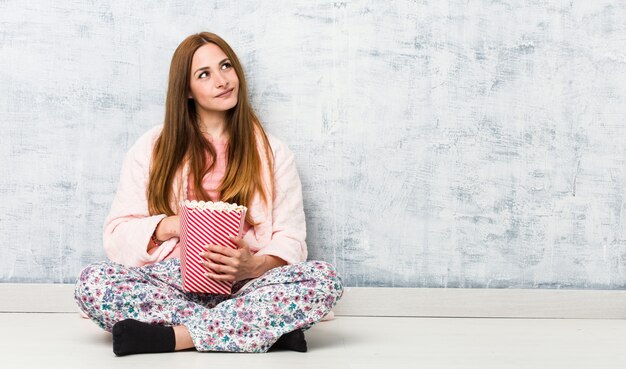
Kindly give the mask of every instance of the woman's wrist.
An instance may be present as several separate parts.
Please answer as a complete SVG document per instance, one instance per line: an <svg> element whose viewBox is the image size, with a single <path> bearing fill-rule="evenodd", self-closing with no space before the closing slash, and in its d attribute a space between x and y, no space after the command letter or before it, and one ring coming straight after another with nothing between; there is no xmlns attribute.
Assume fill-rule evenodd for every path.
<svg viewBox="0 0 626 369"><path fill-rule="evenodd" d="M156 246L160 246L166 240L159 240L157 236L156 235L156 229L151 236L151 240Z"/></svg>
<svg viewBox="0 0 626 369"><path fill-rule="evenodd" d="M164 218L158 223L156 228L153 234L153 240L158 246L158 242L162 243L172 238L173 237L178 237L177 228L173 223L178 221L178 216L171 216Z"/></svg>
<svg viewBox="0 0 626 369"><path fill-rule="evenodd" d="M259 277L266 272L272 269L280 266L287 265L287 262L280 258L272 255L257 255L257 264L255 270L254 276L255 278Z"/></svg>
<svg viewBox="0 0 626 369"><path fill-rule="evenodd" d="M157 224L154 231L151 236L151 241L158 246L159 246L165 241L163 229L164 227L164 223L167 218L162 218Z"/></svg>

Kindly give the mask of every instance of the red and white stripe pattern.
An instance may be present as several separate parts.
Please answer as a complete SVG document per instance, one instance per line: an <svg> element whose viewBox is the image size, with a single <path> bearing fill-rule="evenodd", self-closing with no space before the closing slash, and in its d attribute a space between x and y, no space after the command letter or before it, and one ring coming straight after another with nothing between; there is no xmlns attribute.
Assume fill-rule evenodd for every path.
<svg viewBox="0 0 626 369"><path fill-rule="evenodd" d="M206 251L205 245L210 244L219 245L236 249L237 245L230 241L229 236L240 236L245 218L246 208L240 206L238 210L215 210L199 207L189 207L186 201L181 207L180 217L181 225L181 269L184 292L190 292L220 294L230 294L233 282L217 281L204 276L208 269L201 263L206 260L198 254Z"/></svg>

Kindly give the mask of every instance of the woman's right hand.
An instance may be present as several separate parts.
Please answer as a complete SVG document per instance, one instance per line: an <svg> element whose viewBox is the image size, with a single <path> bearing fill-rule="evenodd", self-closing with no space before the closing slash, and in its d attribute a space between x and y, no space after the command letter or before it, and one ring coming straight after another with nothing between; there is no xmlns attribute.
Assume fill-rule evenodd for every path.
<svg viewBox="0 0 626 369"><path fill-rule="evenodd" d="M180 215L175 215L173 216L169 216L161 220L156 228L155 233L156 238L160 241L166 241L173 237L180 237Z"/></svg>

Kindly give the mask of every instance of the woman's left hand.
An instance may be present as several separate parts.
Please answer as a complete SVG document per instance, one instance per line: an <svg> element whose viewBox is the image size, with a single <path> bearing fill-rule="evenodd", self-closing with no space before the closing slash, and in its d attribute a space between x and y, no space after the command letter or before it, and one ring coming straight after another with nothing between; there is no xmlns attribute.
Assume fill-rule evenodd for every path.
<svg viewBox="0 0 626 369"><path fill-rule="evenodd" d="M231 241L237 245L239 249L230 249L232 248L216 245L206 245L207 252L200 253L205 260L203 264L207 269L206 276L212 279L223 281L237 281L257 277L263 273L258 273L259 269L263 262L263 258L252 254L249 249L249 245L242 239L238 237L231 237Z"/></svg>

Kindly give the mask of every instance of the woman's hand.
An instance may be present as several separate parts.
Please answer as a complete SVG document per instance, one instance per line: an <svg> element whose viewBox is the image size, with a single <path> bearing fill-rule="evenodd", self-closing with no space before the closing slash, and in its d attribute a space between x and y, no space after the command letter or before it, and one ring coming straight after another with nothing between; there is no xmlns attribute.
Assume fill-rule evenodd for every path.
<svg viewBox="0 0 626 369"><path fill-rule="evenodd" d="M169 216L161 220L158 225L155 231L155 235L158 241L163 241L168 240L173 237L180 237L180 215L175 215L173 216Z"/></svg>
<svg viewBox="0 0 626 369"><path fill-rule="evenodd" d="M239 249L230 249L232 248L216 245L206 245L207 252L200 253L206 261L202 263L207 269L206 276L214 280L229 281L237 281L250 278L255 278L262 274L260 270L264 260L263 256L256 256L251 253L249 249L249 245L242 239L237 237L230 237L231 241L237 245Z"/></svg>
<svg viewBox="0 0 626 369"><path fill-rule="evenodd" d="M206 261L202 262L207 269L206 276L214 280L227 281L237 281L257 277L264 273L265 260L264 256L257 256L252 254L249 249L249 245L242 239L237 237L230 237L231 241L238 245L238 249L230 249L232 248L216 245L205 245L207 251L200 254Z"/></svg>

